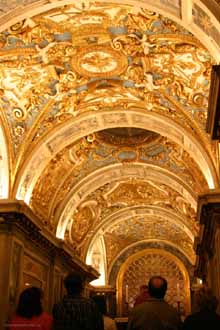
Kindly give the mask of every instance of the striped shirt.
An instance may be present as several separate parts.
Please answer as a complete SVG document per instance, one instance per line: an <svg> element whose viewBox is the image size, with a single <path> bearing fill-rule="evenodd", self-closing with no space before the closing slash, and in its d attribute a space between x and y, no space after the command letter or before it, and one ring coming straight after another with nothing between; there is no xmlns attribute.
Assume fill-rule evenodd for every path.
<svg viewBox="0 0 220 330"><path fill-rule="evenodd" d="M90 299L84 297L78 296L65 296L61 302L54 305L53 311L54 323L54 330L104 330L103 319L102 315L98 310L96 304Z"/></svg>

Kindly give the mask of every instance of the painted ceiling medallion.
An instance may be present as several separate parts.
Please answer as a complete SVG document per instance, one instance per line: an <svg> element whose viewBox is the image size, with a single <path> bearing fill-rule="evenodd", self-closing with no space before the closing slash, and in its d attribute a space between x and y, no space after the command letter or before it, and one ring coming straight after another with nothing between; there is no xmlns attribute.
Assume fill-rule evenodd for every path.
<svg viewBox="0 0 220 330"><path fill-rule="evenodd" d="M105 47L101 45L90 47L85 48L78 52L77 56L72 59L72 63L74 68L80 75L88 77L101 77L106 78L119 75L123 73L126 69L128 64L127 62L127 58L121 53L108 47Z"/></svg>

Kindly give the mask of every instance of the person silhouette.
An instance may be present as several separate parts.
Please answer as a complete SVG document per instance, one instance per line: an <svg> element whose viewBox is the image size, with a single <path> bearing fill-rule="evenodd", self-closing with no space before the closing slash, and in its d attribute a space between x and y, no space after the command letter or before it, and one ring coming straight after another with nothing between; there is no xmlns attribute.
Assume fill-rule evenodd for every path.
<svg viewBox="0 0 220 330"><path fill-rule="evenodd" d="M54 330L104 330L103 318L96 305L94 301L89 298L83 297L82 293L84 288L84 281L81 275L77 273L71 273L65 278L64 283L67 293L67 294L59 303L55 304L53 308L54 326Z"/></svg>
<svg viewBox="0 0 220 330"><path fill-rule="evenodd" d="M42 290L36 287L27 288L20 294L15 316L12 319L10 326L10 330L30 330L28 329L37 330L51 330L52 328L53 319L52 316L43 311L42 304L43 293Z"/></svg>
<svg viewBox="0 0 220 330"><path fill-rule="evenodd" d="M193 313L186 318L183 324L183 330L185 330L209 328L212 330L215 330L220 329L220 317L216 312L216 310L218 306L218 302L217 298L213 294L211 289L206 287L202 287L195 295L195 302L197 306L198 310L197 312Z"/></svg>
<svg viewBox="0 0 220 330"><path fill-rule="evenodd" d="M96 304L99 310L102 313L103 317L104 325L104 330L116 330L117 328L115 320L111 318L107 315L107 310L106 299L104 295L97 295L92 297L93 300Z"/></svg>
<svg viewBox="0 0 220 330"><path fill-rule="evenodd" d="M169 329L176 330L181 329L181 323L180 318L176 309L168 304L164 299L167 289L167 280L160 276L154 276L149 280L148 287L150 297L144 302L136 306L131 312L129 316L128 325L128 330L139 330L137 329L146 330L165 330Z"/></svg>

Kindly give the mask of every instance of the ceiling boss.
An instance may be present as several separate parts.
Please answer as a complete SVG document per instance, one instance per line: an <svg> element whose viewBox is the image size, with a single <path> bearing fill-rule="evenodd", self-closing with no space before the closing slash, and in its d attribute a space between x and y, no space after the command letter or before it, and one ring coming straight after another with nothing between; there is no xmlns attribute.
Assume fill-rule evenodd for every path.
<svg viewBox="0 0 220 330"><path fill-rule="evenodd" d="M80 74L84 76L91 77L101 77L105 78L119 75L125 71L128 64L127 59L124 55L119 52L108 47L100 46L89 47L84 49L77 54L77 56L74 56L72 60L72 64L76 71Z"/></svg>

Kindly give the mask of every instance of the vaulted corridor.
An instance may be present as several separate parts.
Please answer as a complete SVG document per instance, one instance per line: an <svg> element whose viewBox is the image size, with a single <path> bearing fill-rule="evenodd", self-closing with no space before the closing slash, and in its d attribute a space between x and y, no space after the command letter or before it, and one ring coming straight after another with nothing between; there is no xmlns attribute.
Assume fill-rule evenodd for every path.
<svg viewBox="0 0 220 330"><path fill-rule="evenodd" d="M0 327L13 312L19 292L26 286L33 285L41 287L45 293L45 308L50 311L53 305L63 294L63 278L67 272L74 269L87 279L86 295L96 291L108 296L108 306L113 316L125 316L132 307L140 286L157 273L168 279L169 287L166 300L179 309L180 314L184 317L191 311L193 293L204 282L220 297L220 230L219 149L220 69L220 2L212 0L196 0L112 1L98 2L92 1L6 0L0 2L0 266L2 270L0 277L0 309L4 312L0 317Z"/></svg>

